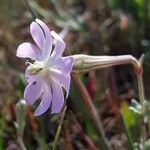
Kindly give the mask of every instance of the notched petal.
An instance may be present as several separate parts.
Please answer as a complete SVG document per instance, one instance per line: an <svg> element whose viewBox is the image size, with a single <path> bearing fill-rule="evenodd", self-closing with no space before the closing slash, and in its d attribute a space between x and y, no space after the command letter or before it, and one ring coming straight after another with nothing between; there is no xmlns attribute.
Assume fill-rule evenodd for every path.
<svg viewBox="0 0 150 150"><path fill-rule="evenodd" d="M33 44L26 42L24 43L23 43L20 45L19 46L17 49L17 51L16 56L22 58L27 58L36 59L38 56L38 51L39 51Z"/></svg>
<svg viewBox="0 0 150 150"><path fill-rule="evenodd" d="M51 111L52 115L54 113L59 113L61 110L64 104L64 98L63 91L60 85L54 82L52 84L53 95L52 96L52 106Z"/></svg>
<svg viewBox="0 0 150 150"><path fill-rule="evenodd" d="M24 98L27 103L31 105L41 96L43 89L42 81L40 80L39 80L29 83L25 89L24 94Z"/></svg>
<svg viewBox="0 0 150 150"><path fill-rule="evenodd" d="M51 88L49 86L45 85L44 84L43 96L42 94L42 99L39 106L37 108L34 113L35 116L38 116L46 112L50 106L51 105L52 97Z"/></svg>
<svg viewBox="0 0 150 150"><path fill-rule="evenodd" d="M65 66L61 69L63 70L67 73L70 73L72 70L74 62L74 58L70 56L66 57L63 57L64 65Z"/></svg>
<svg viewBox="0 0 150 150"><path fill-rule="evenodd" d="M54 79L53 80L60 84L65 90L66 92L66 98L67 98L69 94L70 84L71 79L70 74L67 74L63 72L61 72L57 70L51 70L50 75L52 76L50 77Z"/></svg>
<svg viewBox="0 0 150 150"><path fill-rule="evenodd" d="M38 19L34 20L39 24L44 32L45 37L45 41L44 46L42 53L43 57L42 55L43 59L45 59L50 55L52 48L52 41L53 43L51 33L47 25L42 21Z"/></svg>
<svg viewBox="0 0 150 150"><path fill-rule="evenodd" d="M39 25L40 24L35 23L37 22L32 22L30 26L30 31L33 39L38 46L41 50L43 49L45 40L44 33Z"/></svg>
<svg viewBox="0 0 150 150"><path fill-rule="evenodd" d="M65 43L61 38L55 31L51 31L51 33L55 41L54 45L55 43L55 47L53 53L50 55L53 57L58 57L62 56L63 51L64 52L66 45Z"/></svg>

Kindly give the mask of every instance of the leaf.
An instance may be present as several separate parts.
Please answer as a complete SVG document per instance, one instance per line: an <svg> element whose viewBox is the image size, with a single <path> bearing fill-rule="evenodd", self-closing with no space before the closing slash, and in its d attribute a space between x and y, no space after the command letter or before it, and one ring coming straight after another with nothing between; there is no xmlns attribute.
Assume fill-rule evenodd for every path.
<svg viewBox="0 0 150 150"><path fill-rule="evenodd" d="M132 99L131 104L132 102L132 106L129 107L129 111L130 110L135 113L139 115L142 115L142 108L139 102L138 102L134 99Z"/></svg>
<svg viewBox="0 0 150 150"><path fill-rule="evenodd" d="M121 113L125 122L126 125L128 129L129 128L137 123L137 119L139 119L139 113L138 116L136 112L135 114L134 111L129 110L129 104L128 106L127 102L123 102L121 105Z"/></svg>

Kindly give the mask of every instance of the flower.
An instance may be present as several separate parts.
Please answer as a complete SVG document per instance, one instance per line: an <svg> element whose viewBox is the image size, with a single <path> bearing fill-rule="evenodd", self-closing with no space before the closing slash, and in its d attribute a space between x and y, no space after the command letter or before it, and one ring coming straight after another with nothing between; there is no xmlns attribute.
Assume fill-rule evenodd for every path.
<svg viewBox="0 0 150 150"><path fill-rule="evenodd" d="M68 97L70 86L70 82L71 78L70 73L71 73L74 61L74 58L70 56L66 57L62 57L62 54L64 50L66 45L64 41L62 39L56 32L52 31L50 31L46 24L40 20L38 19L34 19L36 20L31 23L30 28L31 35L36 44L37 45L34 45L28 42L23 43L18 47L17 51L16 56L22 58L29 58L33 61L31 62L27 62L28 66L25 72L25 76L28 83L27 87L25 89L24 94L24 98L27 103L31 105L41 97L41 101L39 105L35 111L34 114L36 116L40 115L47 111L50 107L52 113L59 113L61 110L64 104L64 95L63 88L66 92L66 98Z"/></svg>

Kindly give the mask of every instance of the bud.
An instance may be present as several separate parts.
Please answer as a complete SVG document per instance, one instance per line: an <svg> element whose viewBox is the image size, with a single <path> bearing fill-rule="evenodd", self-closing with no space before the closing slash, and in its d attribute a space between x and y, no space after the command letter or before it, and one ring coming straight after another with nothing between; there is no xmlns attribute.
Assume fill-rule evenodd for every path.
<svg viewBox="0 0 150 150"><path fill-rule="evenodd" d="M25 126L26 111L25 108L26 110L26 104L25 100L21 99L16 105L16 119L15 126L17 130L17 134L19 135L23 135L24 130Z"/></svg>

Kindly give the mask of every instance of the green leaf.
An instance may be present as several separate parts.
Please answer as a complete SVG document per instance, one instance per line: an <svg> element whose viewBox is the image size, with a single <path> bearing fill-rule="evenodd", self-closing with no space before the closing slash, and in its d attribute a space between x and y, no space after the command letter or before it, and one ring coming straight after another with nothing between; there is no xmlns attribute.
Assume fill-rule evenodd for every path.
<svg viewBox="0 0 150 150"><path fill-rule="evenodd" d="M130 110L135 113L139 115L142 115L142 108L139 102L134 99L133 98L131 102L132 106L129 107L129 111Z"/></svg>
<svg viewBox="0 0 150 150"><path fill-rule="evenodd" d="M135 124L136 124L137 120L138 118L139 120L139 114L138 114L133 111L129 110L129 106L126 102L123 102L121 106L121 113L125 122L125 123L127 127L128 128L129 128ZM136 112L137 110L135 108L131 107L130 106L130 110L131 108L134 109Z"/></svg>

